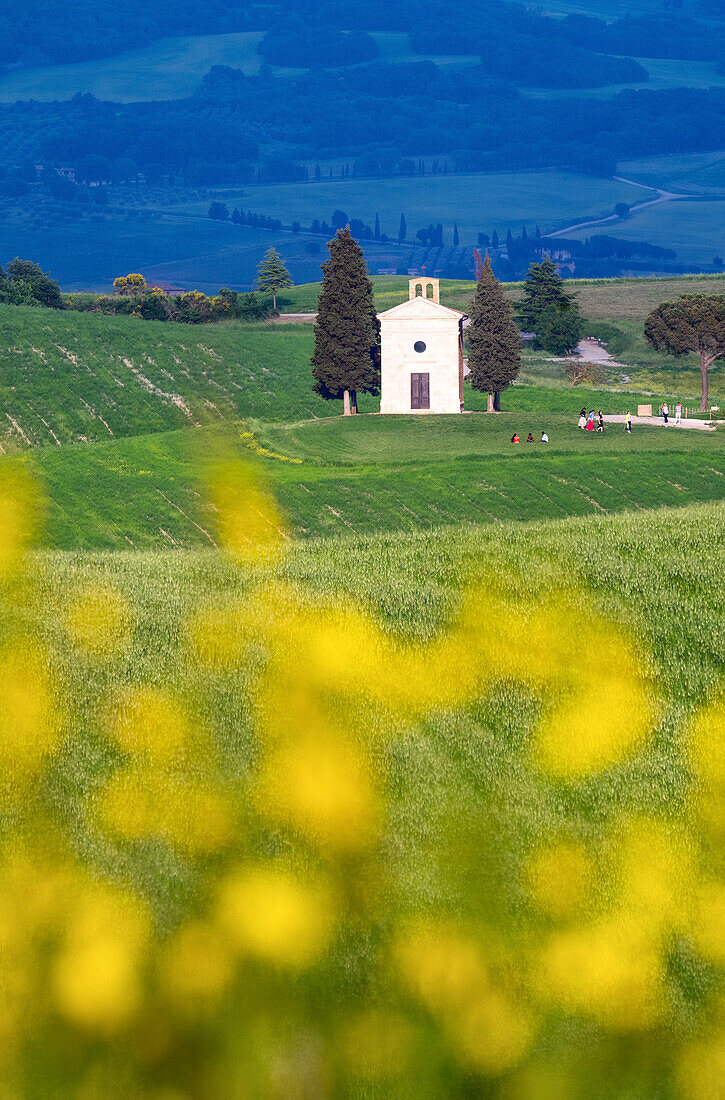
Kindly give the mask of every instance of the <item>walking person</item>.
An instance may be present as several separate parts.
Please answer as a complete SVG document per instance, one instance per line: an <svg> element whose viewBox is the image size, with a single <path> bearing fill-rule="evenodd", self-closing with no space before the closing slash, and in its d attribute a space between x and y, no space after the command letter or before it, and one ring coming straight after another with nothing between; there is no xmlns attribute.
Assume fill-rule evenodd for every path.
<svg viewBox="0 0 725 1100"><path fill-rule="evenodd" d="M598 415L598 426L597 431L602 434L604 430L604 421L603 414L601 410L599 410Z"/></svg>
<svg viewBox="0 0 725 1100"><path fill-rule="evenodd" d="M583 430L586 428L586 415L583 409L579 417L578 423L578 427Z"/></svg>
<svg viewBox="0 0 725 1100"><path fill-rule="evenodd" d="M632 428L632 418L631 413L628 409L626 417L626 430L628 434L631 434Z"/></svg>
<svg viewBox="0 0 725 1100"><path fill-rule="evenodd" d="M682 416L682 404L678 401L675 408L675 425L680 427Z"/></svg>
<svg viewBox="0 0 725 1100"><path fill-rule="evenodd" d="M669 411L669 407L666 401L662 406L662 413L664 424L667 425L668 423Z"/></svg>
<svg viewBox="0 0 725 1100"><path fill-rule="evenodd" d="M592 411L589 415L586 425L586 430L590 432L594 430L594 414Z"/></svg>

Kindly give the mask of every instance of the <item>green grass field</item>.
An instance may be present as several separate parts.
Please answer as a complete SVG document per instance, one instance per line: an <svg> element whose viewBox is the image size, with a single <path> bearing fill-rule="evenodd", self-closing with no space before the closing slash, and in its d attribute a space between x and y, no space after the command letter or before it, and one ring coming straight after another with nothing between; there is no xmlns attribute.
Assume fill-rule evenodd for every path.
<svg viewBox="0 0 725 1100"><path fill-rule="evenodd" d="M714 1100L722 1077L725 610L721 560L725 534L725 432L610 426L598 437L575 426L580 405L618 412L636 393L562 386L559 367L507 390L501 416L343 418L310 392L311 325L274 324L189 327L4 306L0 310L0 414L15 419L28 441L0 460L0 583L1 1037L0 1092L33 1100L112 1097L452 1100ZM635 351L652 282L600 287L620 316L594 322ZM544 428L550 444L511 446L510 435ZM376 288L386 305L405 287L392 279ZM666 376L678 387L689 379L687 364ZM547 364L531 356L525 377ZM467 291L446 284L447 301Z"/></svg>
<svg viewBox="0 0 725 1100"><path fill-rule="evenodd" d="M69 99L77 94L90 93L100 99L127 102L179 99L192 94L212 67L216 65L228 66L252 75L258 73L261 59L257 49L264 32L237 33L164 38L142 49L127 51L113 57L93 61L23 69L0 77L0 103L21 100L51 101ZM429 55L418 55L411 50L406 33L381 32L373 35L378 42L381 58L391 62L427 59ZM458 67L478 62L479 57L451 57L430 55L430 59L445 68ZM303 70L274 66L275 74L291 74Z"/></svg>
<svg viewBox="0 0 725 1100"><path fill-rule="evenodd" d="M623 368L613 368L614 388L573 389L566 383L562 364L527 352L521 380L503 396L504 416L489 418L474 414L484 408L483 396L466 387L466 407L475 415L459 418L340 418L340 402L325 402L312 392L309 362L314 340L311 325L232 323L200 327L165 325L129 319L4 306L0 310L0 396L3 418L1 447L10 454L32 451L27 461L46 484L50 503L46 544L65 548L191 546L213 543L212 520L198 481L220 438L232 437L234 447L259 465L300 536L373 532L655 507L722 498L722 435L642 429L629 440L621 429L608 428L604 438L583 436L575 425L581 404L617 414L635 407L645 394L656 408L663 399L694 404L698 380L696 364L657 357L643 342L641 320L591 321L592 331L602 334L616 358L627 364L629 382L622 383ZM654 281L581 285L585 301L601 293L600 308L642 315L660 286ZM375 281L380 309L401 300L407 280L388 277ZM511 451L512 431L538 436L546 427L551 446ZM443 283L443 300L464 305L471 285ZM712 371L712 400L725 396L725 377ZM298 309L315 290L305 286L289 295ZM239 442L240 420L254 433L247 448ZM363 397L360 412L375 413L378 399ZM667 281L668 295L695 283Z"/></svg>
<svg viewBox="0 0 725 1100"><path fill-rule="evenodd" d="M0 673L5 691L20 700L32 666L36 756L6 755L4 778L22 776L5 823L4 947L0 971L9 989L3 1019L15 1032L0 1074L26 1097L71 1094L90 1079L95 1093L144 1096L152 1090L212 1097L219 1082L253 1078L258 1095L292 1094L299 1083L298 1043L313 1095L430 1100L485 1094L495 1100L559 1095L707 1100L718 1086L722 943L721 776L711 759L722 748L717 699L725 678L721 558L725 513L721 505L542 524L297 544L276 568L241 568L217 553L40 554L30 559L21 588L0 589L0 609L11 630ZM41 652L58 681L52 698L63 739L55 739L43 703L48 673L36 664ZM22 628L23 666L12 661Z"/></svg>
<svg viewBox="0 0 725 1100"><path fill-rule="evenodd" d="M454 221L458 223L462 241L476 242L478 232L490 233L495 229L504 237L509 227L516 233L525 225L530 229L537 224L544 230L557 228L575 220L611 213L617 201L632 203L642 200L643 190L615 181L555 170L545 172L493 173L405 178L322 181L287 185L267 185L250 189L215 189L215 195L229 204L259 210L289 224L295 219L308 226L313 218L328 219L336 208L372 224L378 212L382 231L396 238L401 212L405 213L410 236L420 227L439 222L444 224L444 240L450 245ZM182 212L205 213L209 203L197 202L176 207Z"/></svg>
<svg viewBox="0 0 725 1100"><path fill-rule="evenodd" d="M289 519L293 536L300 538L421 530L461 524L474 525L648 509L722 499L725 470L725 435L639 427L630 438L618 424L607 427L603 436L583 434L574 423L579 405L587 396L595 407L613 408L610 394L576 393L577 408L566 417L543 407L549 392L522 386L508 401L521 410L490 419L480 415L458 418L363 417L283 424L249 423L258 444L277 457L259 458L258 450L245 447L236 431L208 428L155 434L90 445L36 450L22 462L40 478L49 499L44 545L65 549L190 548L217 544L216 515L204 492L204 478L221 444L242 460L252 462ZM550 437L550 445L510 445L513 430L538 436L544 426Z"/></svg>
<svg viewBox="0 0 725 1100"><path fill-rule="evenodd" d="M620 162L617 169L624 177L633 178L638 181L678 193L693 193L706 195L710 193L725 194L725 152L720 150L714 152L653 157Z"/></svg>
<svg viewBox="0 0 725 1100"><path fill-rule="evenodd" d="M706 265L712 263L714 255L724 256L725 250L725 202L703 200L680 200L656 204L635 212L628 218L613 225L576 230L570 236L581 239L602 234L609 234L629 240L644 240L661 246L675 249L679 261Z"/></svg>

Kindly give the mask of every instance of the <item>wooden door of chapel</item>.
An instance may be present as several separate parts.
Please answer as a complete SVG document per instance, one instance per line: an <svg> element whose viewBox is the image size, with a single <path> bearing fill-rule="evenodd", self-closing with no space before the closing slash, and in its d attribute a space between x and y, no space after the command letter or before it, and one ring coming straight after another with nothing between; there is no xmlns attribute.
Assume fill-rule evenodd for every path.
<svg viewBox="0 0 725 1100"><path fill-rule="evenodd" d="M411 373L411 409L415 410L430 409L430 390L429 381L430 377L429 373Z"/></svg>

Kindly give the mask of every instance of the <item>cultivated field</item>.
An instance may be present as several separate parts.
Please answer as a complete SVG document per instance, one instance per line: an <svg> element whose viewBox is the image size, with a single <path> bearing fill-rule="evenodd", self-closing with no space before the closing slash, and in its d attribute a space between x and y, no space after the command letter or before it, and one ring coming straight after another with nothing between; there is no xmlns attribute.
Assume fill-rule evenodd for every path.
<svg viewBox="0 0 725 1100"><path fill-rule="evenodd" d="M313 218L328 220L335 208L372 225L378 212L382 231L396 239L401 212L405 213L410 236L431 222L444 224L444 243L451 245L454 221L458 223L462 241L474 244L480 231L491 234L494 229L504 238L508 229L517 234L525 224L531 232L537 223L544 232L574 221L611 213L617 202L638 203L647 192L617 181L553 170L544 172L492 173L404 178L318 181L301 184L270 185L244 189L215 189L214 196L234 206L261 211L289 224L295 219L308 226ZM209 203L197 202L170 208L182 212L205 213Z"/></svg>
<svg viewBox="0 0 725 1100"><path fill-rule="evenodd" d="M676 193L692 193L706 195L713 192L721 195L725 193L725 152L721 150L714 152L653 157L621 162L618 166L618 170L624 177L633 178L643 183L661 187Z"/></svg>
<svg viewBox="0 0 725 1100"><path fill-rule="evenodd" d="M634 212L628 219L607 225L574 231L570 236L582 239L601 234L612 235L629 240L642 240L668 248L675 248L679 262L703 265L711 264L715 255L722 257L725 252L725 202L704 199L680 200L655 204Z"/></svg>
<svg viewBox="0 0 725 1100"><path fill-rule="evenodd" d="M269 505L255 541L242 537L263 503L248 482L233 498L215 484L215 531L228 554L41 554L19 563L4 526L2 693L20 708L32 673L32 741L24 710L2 714L4 798L12 856L4 859L4 1026L12 1031L0 1078L28 1097L42 1096L50 1079L69 1094L90 1077L95 1092L145 1095L152 1088L209 1097L242 1072L261 1096L297 1088L301 1063L314 1096L462 1098L482 1089L495 1100L559 1094L709 1100L719 1081L719 987L722 963L721 754L725 606L720 576L725 514L720 506L470 531L322 542L284 549ZM152 1021L163 1021L163 1041L152 1041Z"/></svg>
<svg viewBox="0 0 725 1100"><path fill-rule="evenodd" d="M630 440L620 428L609 427L603 438L584 436L575 425L581 405L621 414L641 401L696 404L698 366L657 356L643 343L641 321L592 320L590 330L605 337L613 354L628 367L612 368L612 385L588 391L566 385L563 363L527 352L520 381L504 394L502 417L480 417L485 399L466 386L468 417L415 420L364 416L343 422L339 402L325 402L313 393L309 362L313 344L312 325L232 323L195 327L6 306L0 309L0 397L4 424L0 445L42 476L49 498L45 544L69 549L211 545L209 518L198 474L213 460L220 441L255 463L283 504L295 533L301 536L413 529L508 519L524 520L722 499L723 436L652 428L638 430ZM600 289L615 317L619 302L642 317L658 283L638 281L608 285L584 284L578 289L591 302ZM403 298L407 280L387 277L375 281L380 309ZM512 432L540 434L545 427L551 438L549 447L511 449ZM466 307L471 285L443 283L443 301ZM725 379L717 369L712 374L712 401L725 400ZM314 305L314 287L291 291L295 306ZM376 412L377 398L361 397L361 413ZM668 281L666 297L694 284Z"/></svg>
<svg viewBox="0 0 725 1100"><path fill-rule="evenodd" d="M0 409L16 454L0 457L0 785L4 835L0 932L0 1092L23 1097L288 1097L363 1100L549 1100L714 1100L722 1072L725 599L723 588L725 433L611 426L599 437L575 427L580 405L618 412L639 396L619 388L573 389L561 383L561 364L528 355L523 381L505 392L501 416L343 418L310 391L311 325L284 324L185 326L5 306L0 309ZM603 286L612 309L641 311L593 322L636 349L652 283ZM690 366L670 363L653 404L688 385ZM551 443L512 447L509 436L546 427ZM376 287L381 304L400 299L405 280L384 280ZM444 300L463 298L472 288L445 284Z"/></svg>

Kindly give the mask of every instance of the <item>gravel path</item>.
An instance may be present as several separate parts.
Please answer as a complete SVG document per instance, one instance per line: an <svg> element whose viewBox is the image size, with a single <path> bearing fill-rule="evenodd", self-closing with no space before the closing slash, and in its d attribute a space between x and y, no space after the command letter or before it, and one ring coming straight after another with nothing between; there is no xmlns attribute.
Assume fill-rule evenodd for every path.
<svg viewBox="0 0 725 1100"><path fill-rule="evenodd" d="M632 425L651 425L669 428L676 431L682 429L691 429L705 431L715 431L717 424L704 419L682 419L680 425L675 425L674 418L671 413L669 423L665 425L662 417L654 416L648 417L632 415ZM604 415L604 422L625 424L626 420L626 414Z"/></svg>

